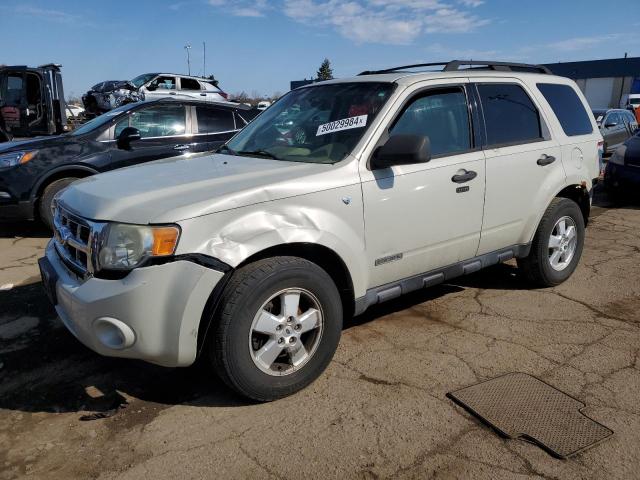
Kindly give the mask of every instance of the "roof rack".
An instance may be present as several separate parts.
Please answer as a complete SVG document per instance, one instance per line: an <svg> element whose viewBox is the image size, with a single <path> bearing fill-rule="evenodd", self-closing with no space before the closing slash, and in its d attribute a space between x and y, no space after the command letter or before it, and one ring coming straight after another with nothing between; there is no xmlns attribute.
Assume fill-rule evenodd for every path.
<svg viewBox="0 0 640 480"><path fill-rule="evenodd" d="M395 67L383 70L367 71L361 72L358 76L388 73L392 73L411 68L423 67L444 66L441 71L454 71L475 69L482 70L509 71L532 71L545 74L553 74L546 66L520 63L493 61L463 60L454 60L447 62L439 62L415 64ZM462 66L468 66L476 68L459 68Z"/></svg>

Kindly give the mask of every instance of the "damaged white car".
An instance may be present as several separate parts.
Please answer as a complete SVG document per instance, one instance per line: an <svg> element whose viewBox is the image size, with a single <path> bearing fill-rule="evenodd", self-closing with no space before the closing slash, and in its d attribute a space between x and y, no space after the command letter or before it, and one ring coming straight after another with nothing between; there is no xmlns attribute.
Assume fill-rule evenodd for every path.
<svg viewBox="0 0 640 480"><path fill-rule="evenodd" d="M56 199L54 235L40 264L43 282L63 323L84 344L103 355L141 359L165 366L189 366L203 353L227 385L253 400L268 401L294 393L314 381L328 365L338 345L344 317L361 313L372 305L515 257L527 279L541 286L557 285L571 276L581 256L594 178L598 178L598 147L602 139L582 94L571 80L550 75L543 67L497 63L461 67L475 62L449 62L441 72L410 73L400 68L310 85L290 92L260 115L215 154L176 157L90 177L74 183Z"/></svg>

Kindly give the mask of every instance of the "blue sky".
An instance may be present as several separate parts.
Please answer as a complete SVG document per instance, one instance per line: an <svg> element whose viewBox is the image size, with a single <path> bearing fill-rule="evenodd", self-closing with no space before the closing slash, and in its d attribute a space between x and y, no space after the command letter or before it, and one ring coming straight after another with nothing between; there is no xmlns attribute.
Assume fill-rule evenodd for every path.
<svg viewBox="0 0 640 480"><path fill-rule="evenodd" d="M214 73L224 90L233 93L243 90L265 94L287 91L290 80L312 77L324 57L331 59L335 76L349 76L364 70L409 63L463 58L545 62L620 57L626 52L631 56L640 56L640 22L630 1L583 1L435 0L129 0L94 1L48 0L0 0L0 63L35 65L48 62L62 63L66 95L80 95L98 81L128 79L145 72L162 71L187 73L184 45L191 44L192 74L202 74L202 41L207 45L207 74Z"/></svg>

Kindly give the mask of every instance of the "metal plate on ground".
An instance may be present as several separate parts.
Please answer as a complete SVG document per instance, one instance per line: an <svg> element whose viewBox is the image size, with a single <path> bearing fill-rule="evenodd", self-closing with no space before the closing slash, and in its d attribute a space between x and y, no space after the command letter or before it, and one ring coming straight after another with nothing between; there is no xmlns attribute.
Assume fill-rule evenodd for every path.
<svg viewBox="0 0 640 480"><path fill-rule="evenodd" d="M556 457L566 458L594 445L612 435L613 431L588 417L581 412L585 404L530 375L523 373L511 373L481 383L448 393L448 397L505 436L512 438L522 438L538 445Z"/></svg>

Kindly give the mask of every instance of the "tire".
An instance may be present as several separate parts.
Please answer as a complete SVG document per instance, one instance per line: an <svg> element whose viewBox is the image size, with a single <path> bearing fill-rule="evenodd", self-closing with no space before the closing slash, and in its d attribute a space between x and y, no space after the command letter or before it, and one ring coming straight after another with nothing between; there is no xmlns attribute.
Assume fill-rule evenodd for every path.
<svg viewBox="0 0 640 480"><path fill-rule="evenodd" d="M585 229L583 215L577 203L569 199L557 197L553 199L543 216L539 224L532 243L530 252L528 256L517 260L518 266L527 280L538 287L552 287L560 284L569 278L576 268L581 256L584 244ZM555 242L561 236L557 226L563 219L567 233L572 225L575 230L575 244L563 236L557 248L550 248L553 233ZM551 255L561 253L556 258L556 268L554 268ZM564 254L560 250L562 245L567 245L567 249ZM571 256L564 257L569 251L573 252ZM567 234L567 238L571 235Z"/></svg>
<svg viewBox="0 0 640 480"><path fill-rule="evenodd" d="M53 230L53 215L51 210L51 206L55 195L75 181L78 180L78 177L67 177L53 181L45 187L39 202L39 215L41 220L49 229Z"/></svg>
<svg viewBox="0 0 640 480"><path fill-rule="evenodd" d="M342 306L340 294L330 276L316 264L300 258L283 256L261 260L238 269L232 276L221 297L218 310L212 320L212 334L209 339L209 357L216 373L229 387L244 396L257 401L270 401L290 395L309 385L323 372L331 360L339 343L342 327ZM264 307L280 320L265 330L280 328L267 335L258 332L260 323L256 323ZM285 315L283 290L289 299L295 299L296 291L300 292L296 317ZM304 327L296 323L304 318L319 318L318 326L295 337L297 328L301 332L311 324ZM275 352L279 348L284 348L273 361L257 359L264 350ZM303 358L304 352L309 354L305 361L293 364ZM320 316L313 317L313 310L320 312ZM295 342L301 347L294 354ZM287 318L293 322L288 327ZM288 332L293 336L283 338ZM282 337L283 343L277 344Z"/></svg>

